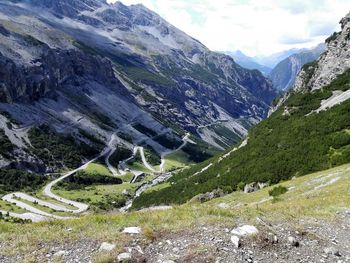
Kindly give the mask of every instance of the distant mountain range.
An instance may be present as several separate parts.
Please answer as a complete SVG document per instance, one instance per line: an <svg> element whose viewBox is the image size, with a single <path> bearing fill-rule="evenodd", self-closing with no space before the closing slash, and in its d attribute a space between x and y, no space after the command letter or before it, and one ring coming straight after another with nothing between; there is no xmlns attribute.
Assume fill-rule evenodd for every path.
<svg viewBox="0 0 350 263"><path fill-rule="evenodd" d="M266 76L271 72L272 68L260 64L253 58L246 55L241 51L237 50L238 51L230 52L228 51L224 53L230 56L234 59L236 63L245 68L250 69L256 69L263 73Z"/></svg>
<svg viewBox="0 0 350 263"><path fill-rule="evenodd" d="M273 84L274 88L278 90L285 91L293 87L296 78L298 74L304 65L313 61L317 60L320 56L326 49L326 44L321 44L316 47L311 49L301 51L290 56L278 63L270 73L268 77L270 78Z"/></svg>
<svg viewBox="0 0 350 263"><path fill-rule="evenodd" d="M319 57L325 50L326 46L322 43L317 46L317 47L309 49L292 49L270 55L271 56L250 57L246 55L241 51L227 52L224 53L230 56L241 66L248 69L256 69L263 73L266 77L270 78L272 82L275 89L280 91L284 91L292 87L294 83L295 79L297 75L301 70L302 66L319 58Z"/></svg>

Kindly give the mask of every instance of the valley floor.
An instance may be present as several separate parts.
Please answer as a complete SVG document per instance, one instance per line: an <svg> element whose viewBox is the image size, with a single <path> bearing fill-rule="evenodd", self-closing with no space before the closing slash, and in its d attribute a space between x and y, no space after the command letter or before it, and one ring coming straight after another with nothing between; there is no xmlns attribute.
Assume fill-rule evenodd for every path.
<svg viewBox="0 0 350 263"><path fill-rule="evenodd" d="M294 179L280 184L288 188L288 192L275 199L270 198L268 192L272 186L250 194L238 192L201 204L194 200L184 205L165 210L131 212L127 214L111 213L96 215L87 215L71 220L54 220L22 225L7 223L0 223L0 262L118 262L117 257L123 252L132 257L131 262L334 262L350 262L350 183L350 164ZM232 236L231 230L241 225L253 225L259 230L258 234L239 237L241 245L237 248L231 240ZM137 234L123 233L124 227L140 227L141 231Z"/></svg>

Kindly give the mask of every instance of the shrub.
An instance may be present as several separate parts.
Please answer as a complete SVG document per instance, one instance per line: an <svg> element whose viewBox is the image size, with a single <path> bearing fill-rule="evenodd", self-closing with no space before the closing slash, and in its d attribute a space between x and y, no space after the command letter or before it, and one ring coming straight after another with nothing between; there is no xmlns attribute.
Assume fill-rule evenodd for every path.
<svg viewBox="0 0 350 263"><path fill-rule="evenodd" d="M273 189L269 190L269 195L275 198L278 197L283 194L287 192L289 190L286 187L282 186L279 186L275 187Z"/></svg>

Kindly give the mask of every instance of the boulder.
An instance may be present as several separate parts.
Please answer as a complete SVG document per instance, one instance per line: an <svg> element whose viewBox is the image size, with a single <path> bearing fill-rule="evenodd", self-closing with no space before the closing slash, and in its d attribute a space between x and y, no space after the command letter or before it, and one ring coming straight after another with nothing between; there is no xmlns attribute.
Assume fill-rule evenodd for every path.
<svg viewBox="0 0 350 263"><path fill-rule="evenodd" d="M59 258L60 258L66 255L67 253L68 252L62 250L60 251L59 251L53 254L55 255L52 256Z"/></svg>
<svg viewBox="0 0 350 263"><path fill-rule="evenodd" d="M115 249L116 245L106 242L103 242L100 247L99 250L100 251L113 251L111 250Z"/></svg>
<svg viewBox="0 0 350 263"><path fill-rule="evenodd" d="M247 184L245 185L244 189L244 193L248 193L257 192L255 191L259 190L259 188L258 183L254 182L253 183Z"/></svg>
<svg viewBox="0 0 350 263"><path fill-rule="evenodd" d="M257 228L255 226L249 225L244 225L239 227L238 227L232 230L231 233L237 236L248 236L257 234L259 232Z"/></svg>
<svg viewBox="0 0 350 263"><path fill-rule="evenodd" d="M255 192L268 186L270 184L266 183L258 182L252 182L254 183L246 184L244 188L244 193L250 193Z"/></svg>
<svg viewBox="0 0 350 263"><path fill-rule="evenodd" d="M140 234L141 232L141 228L139 227L128 227L124 229L123 232L123 233L130 234Z"/></svg>
<svg viewBox="0 0 350 263"><path fill-rule="evenodd" d="M231 240L233 244L234 244L236 248L239 248L241 244L240 241L239 237L235 236L231 236Z"/></svg>
<svg viewBox="0 0 350 263"><path fill-rule="evenodd" d="M131 258L131 254L129 253L122 253L120 254L119 254L117 258L118 262L120 262L129 261Z"/></svg>
<svg viewBox="0 0 350 263"><path fill-rule="evenodd" d="M289 238L288 236L288 242L291 246L298 247L299 247L300 244L299 243L295 237L290 236Z"/></svg>
<svg viewBox="0 0 350 263"><path fill-rule="evenodd" d="M199 195L198 197L198 201L200 201L202 203L206 202L215 198L216 198L220 197L224 195L224 193L221 189L217 189L211 192L208 192L204 194Z"/></svg>
<svg viewBox="0 0 350 263"><path fill-rule="evenodd" d="M327 255L333 255L339 257L341 256L340 251L333 247L328 247L324 249L324 253Z"/></svg>

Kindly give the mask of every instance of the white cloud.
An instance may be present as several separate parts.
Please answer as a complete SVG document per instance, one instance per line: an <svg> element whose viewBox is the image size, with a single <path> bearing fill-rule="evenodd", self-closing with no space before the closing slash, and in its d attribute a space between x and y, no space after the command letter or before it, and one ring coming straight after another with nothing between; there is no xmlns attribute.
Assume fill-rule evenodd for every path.
<svg viewBox="0 0 350 263"><path fill-rule="evenodd" d="M269 54L295 47L300 48L313 46L321 42L334 31L339 30L338 21L350 10L349 0L231 0L121 0L126 5L141 3L159 14L168 21L191 36L196 38L211 49L221 51L230 51L239 49L250 55L258 55ZM107 0L112 3L117 0Z"/></svg>

